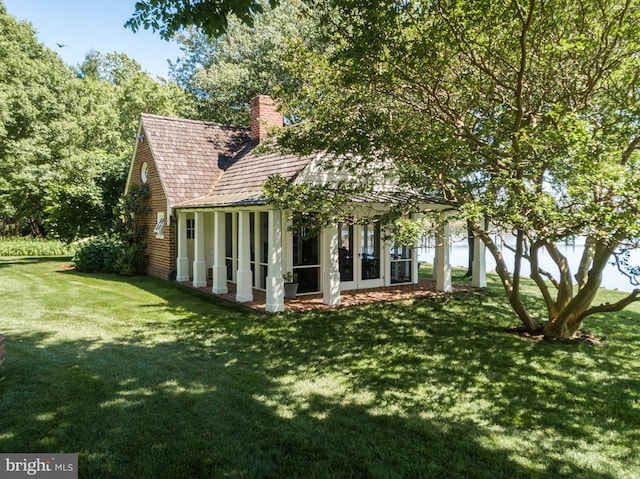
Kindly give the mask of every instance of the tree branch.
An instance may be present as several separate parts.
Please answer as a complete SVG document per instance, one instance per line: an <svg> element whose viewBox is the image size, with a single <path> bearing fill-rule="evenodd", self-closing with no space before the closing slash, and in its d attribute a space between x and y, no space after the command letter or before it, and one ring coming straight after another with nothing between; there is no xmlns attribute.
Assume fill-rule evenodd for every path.
<svg viewBox="0 0 640 479"><path fill-rule="evenodd" d="M582 316L586 317L590 315L600 313L615 312L623 310L626 307L636 301L640 301L640 289L634 289L629 295L615 303L607 303L593 307L584 312Z"/></svg>

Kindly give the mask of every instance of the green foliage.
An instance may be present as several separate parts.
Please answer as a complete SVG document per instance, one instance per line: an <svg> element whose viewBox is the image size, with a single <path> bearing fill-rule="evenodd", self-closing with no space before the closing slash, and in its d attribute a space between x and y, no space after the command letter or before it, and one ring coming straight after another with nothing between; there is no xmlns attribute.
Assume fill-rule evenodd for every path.
<svg viewBox="0 0 640 479"><path fill-rule="evenodd" d="M130 276L143 273L146 262L146 245L143 228L136 224L135 217L140 217L148 214L148 209L143 206L143 201L149 197L149 190L148 185L131 185L128 194L123 196L119 202L117 219L114 226L113 232L103 234L79 243L73 260L78 270L85 272L96 272L115 273L126 276Z"/></svg>
<svg viewBox="0 0 640 479"><path fill-rule="evenodd" d="M334 182L329 189L324 186L307 183L289 184L286 179L278 175L269 177L263 184L263 193L267 202L277 208L286 211L288 221L293 229L304 226L311 237L318 234L327 226L336 224L340 221L345 222L351 222L354 218L354 205L351 199L359 190L349 180Z"/></svg>
<svg viewBox="0 0 640 479"><path fill-rule="evenodd" d="M290 71L284 68L284 56L291 42L310 41L315 29L313 20L299 7L286 0L276 8L268 9L256 15L252 26L248 26L236 17L231 16L225 33L218 37L211 37L194 28L176 36L177 41L182 44L184 55L171 65L171 76L194 96L199 117L207 120L236 125L249 125L249 101L256 96L263 94L270 95L277 86L281 87L295 82Z"/></svg>
<svg viewBox="0 0 640 479"><path fill-rule="evenodd" d="M0 115L2 126L0 130L0 216L4 222L28 224L31 234L40 235L44 233L43 225L44 211L50 200L49 188L60 181L60 165L68 155L70 146L77 132L73 119L77 112L77 84L71 70L63 64L59 57L39 43L31 26L26 23L19 22L0 9L0 56L3 60L0 72Z"/></svg>
<svg viewBox="0 0 640 479"><path fill-rule="evenodd" d="M124 254L124 246L121 240L114 236L107 234L103 234L78 243L76 252L73 258L74 265L78 271L90 273L114 273L119 272L120 260Z"/></svg>
<svg viewBox="0 0 640 479"><path fill-rule="evenodd" d="M206 34L216 37L224 33L228 26L228 16L233 15L248 25L252 27L254 15L260 13L264 10L266 1L260 0L147 0L135 4L136 9L132 17L125 25L135 32L141 27L158 31L163 38L168 39L185 27L194 26L200 29ZM274 6L278 4L278 0L269 0L269 5Z"/></svg>
<svg viewBox="0 0 640 479"><path fill-rule="evenodd" d="M119 259L118 266L118 273L129 276L143 273L147 261L146 254L146 242L145 235L146 231L140 223L134 220L149 214L149 208L144 206L144 200L148 199L150 194L148 185L131 184L129 188L128 194L123 196L119 204L119 215L115 225L114 232L121 239L123 246L123 253Z"/></svg>
<svg viewBox="0 0 640 479"><path fill-rule="evenodd" d="M37 238L18 238L0 237L0 256L27 256L31 257L50 256L69 256L74 254L75 246L61 241Z"/></svg>
<svg viewBox="0 0 640 479"><path fill-rule="evenodd" d="M0 72L0 234L30 234L34 236L48 236L70 241L108 231L114 219L113 210L124 188L127 167L131 157L141 112L176 116L188 113L190 107L185 94L177 85L164 81L156 81L143 71L138 63L123 54L90 52L82 65L77 69L66 66L57 55L38 42L32 27L26 23L17 21L0 9L0 56L3 60Z"/></svg>
<svg viewBox="0 0 640 479"><path fill-rule="evenodd" d="M290 283L296 283L298 280L298 274L290 271L286 272L282 276L285 282Z"/></svg>
<svg viewBox="0 0 640 479"><path fill-rule="evenodd" d="M129 160L125 158L119 159L100 150L89 152L82 152L68 161L74 166L65 168L65 176L61 183L51 187L52 204L45 209L46 215L45 223L50 231L50 235L69 242L82 238L100 234L111 229L114 219L114 212L121 194L124 189Z"/></svg>

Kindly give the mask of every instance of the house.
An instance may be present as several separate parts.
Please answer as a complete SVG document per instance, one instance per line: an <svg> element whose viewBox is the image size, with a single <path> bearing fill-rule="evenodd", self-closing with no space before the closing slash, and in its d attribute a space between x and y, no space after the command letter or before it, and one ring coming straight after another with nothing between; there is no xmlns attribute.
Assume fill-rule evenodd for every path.
<svg viewBox="0 0 640 479"><path fill-rule="evenodd" d="M256 146L267 137L267 125L283 125L283 119L270 97L260 96L251 101L251 128L242 128L197 121L143 114L127 181L127 189L134 183L149 185L150 195L147 206L154 213L140 219L147 229L147 274L183 282L192 282L194 287L205 287L210 276L213 293L227 294L229 281L236 284L236 301L252 302L254 288L266 291L266 310L274 313L285 309L283 272L293 272L299 283L298 294L321 293L325 304L340 305L340 291L418 282L417 254L409 247L390 244L385 240L380 224L368 219L368 210L388 208L389 195L362 201L361 216L356 224L337 224L316 236L306 235L303 229L291 231L286 222L286 213L267 204L262 195L262 184L270 175L278 174L291 181L326 181L328 173L320 168L318 154L304 157L256 153ZM439 241L435 260L437 289L447 291L451 289L448 241ZM427 210L444 211L448 206L434 197L424 206ZM474 283L482 286L484 250L475 256L480 262ZM448 237L447 223L442 222L440 238Z"/></svg>

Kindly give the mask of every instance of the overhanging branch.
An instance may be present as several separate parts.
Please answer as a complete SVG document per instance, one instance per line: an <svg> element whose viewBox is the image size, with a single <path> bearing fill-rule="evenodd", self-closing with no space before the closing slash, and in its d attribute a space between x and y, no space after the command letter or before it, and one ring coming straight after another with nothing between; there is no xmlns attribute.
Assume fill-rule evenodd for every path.
<svg viewBox="0 0 640 479"><path fill-rule="evenodd" d="M600 305L594 307L587 310L582 316L585 317L598 313L617 312L622 310L629 305L636 301L640 301L640 288L639 288L632 291L629 295L617 302L613 303L607 303Z"/></svg>

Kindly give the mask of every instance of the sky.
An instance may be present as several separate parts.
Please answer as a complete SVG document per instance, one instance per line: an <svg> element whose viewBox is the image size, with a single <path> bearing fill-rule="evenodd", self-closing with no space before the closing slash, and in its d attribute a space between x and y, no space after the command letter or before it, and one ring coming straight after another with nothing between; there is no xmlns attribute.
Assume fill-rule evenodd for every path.
<svg viewBox="0 0 640 479"><path fill-rule="evenodd" d="M81 64L89 51L94 50L104 54L115 52L123 53L139 62L143 70L149 73L155 78L161 77L168 78L168 59L174 61L179 57L181 52L177 43L164 41L158 33L142 29L135 33L123 26L135 10L136 0L0 0L5 4L8 13L21 21L29 21L33 26L40 42L60 55L64 62L71 66ZM59 48L57 44L66 45Z"/></svg>

